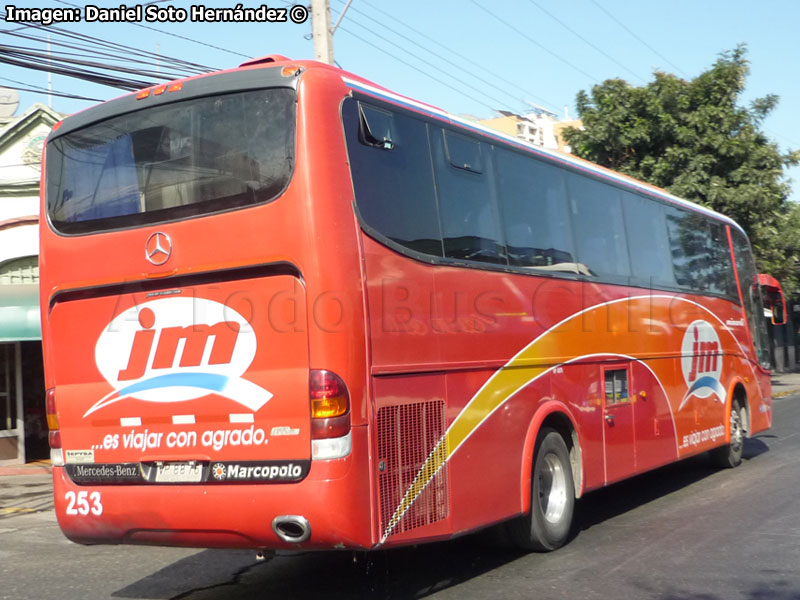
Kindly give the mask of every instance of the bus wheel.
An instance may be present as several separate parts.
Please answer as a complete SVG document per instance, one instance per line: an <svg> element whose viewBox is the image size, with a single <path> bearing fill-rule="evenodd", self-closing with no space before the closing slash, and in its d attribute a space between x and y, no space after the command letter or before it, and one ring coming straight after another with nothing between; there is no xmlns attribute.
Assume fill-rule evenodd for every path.
<svg viewBox="0 0 800 600"><path fill-rule="evenodd" d="M532 471L532 484L531 507L527 514L509 523L509 533L516 546L524 549L542 552L555 550L560 547L567 541L571 527L574 509L574 488L570 458L565 441L557 431L544 427L537 438Z"/></svg>
<svg viewBox="0 0 800 600"><path fill-rule="evenodd" d="M712 458L717 465L723 468L730 468L735 467L740 464L742 457L745 433L746 421L746 411L742 403L738 398L734 398L732 402L730 417L730 429L731 435L730 444L724 446L711 451Z"/></svg>

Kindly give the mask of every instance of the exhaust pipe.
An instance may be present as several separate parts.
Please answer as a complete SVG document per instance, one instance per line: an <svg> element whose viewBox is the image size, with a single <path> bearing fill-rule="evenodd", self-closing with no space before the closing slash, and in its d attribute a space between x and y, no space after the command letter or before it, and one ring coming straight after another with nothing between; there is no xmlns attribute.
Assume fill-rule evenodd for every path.
<svg viewBox="0 0 800 600"><path fill-rule="evenodd" d="M282 515L274 518L272 522L272 528L276 535L282 540L288 543L302 543L310 539L311 533L311 529L310 524L307 519L302 516L296 515Z"/></svg>

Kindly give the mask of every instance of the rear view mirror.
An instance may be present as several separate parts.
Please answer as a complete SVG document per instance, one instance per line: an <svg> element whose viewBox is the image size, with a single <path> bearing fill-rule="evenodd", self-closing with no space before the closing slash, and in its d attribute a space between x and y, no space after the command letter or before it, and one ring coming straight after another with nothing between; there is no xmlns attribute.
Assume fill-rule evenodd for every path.
<svg viewBox="0 0 800 600"><path fill-rule="evenodd" d="M763 297L765 306L771 313L771 321L773 325L784 325L786 322L786 301L781 287L778 281L769 275L765 274L758 274L758 281L762 289Z"/></svg>

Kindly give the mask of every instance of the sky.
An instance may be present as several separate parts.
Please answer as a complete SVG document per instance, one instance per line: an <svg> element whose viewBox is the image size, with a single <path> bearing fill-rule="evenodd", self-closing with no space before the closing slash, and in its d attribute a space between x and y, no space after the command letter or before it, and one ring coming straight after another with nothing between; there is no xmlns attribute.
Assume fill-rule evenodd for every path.
<svg viewBox="0 0 800 600"><path fill-rule="evenodd" d="M457 114L489 118L499 109L525 113L532 102L561 116L576 117L575 94L609 78L622 78L635 86L650 82L655 69L690 79L710 68L720 53L746 43L751 70L742 104L770 93L780 96L779 105L762 125L765 132L784 151L800 148L800 72L800 48L796 29L800 19L800 0L766 0L759 4L742 0L471 0L404 0L400 2L353 0L334 36L335 61L343 68L400 93ZM250 57L279 53L293 59L312 59L311 23L200 23L187 18L186 22L120 23L65 23L58 27L216 68L231 68ZM122 94L119 90L54 74L52 90L107 100ZM0 84L9 87L48 87L47 74L0 63ZM0 44L44 48L43 44L5 34L21 25L0 21ZM19 8L65 8L79 0L16 0ZM52 108L70 114L93 103L53 97ZM20 112L35 102L48 103L47 93L20 92ZM786 172L794 182L792 200L800 202L800 166ZM188 9L199 0L159 0L159 7L173 6ZM347 0L331 0L332 23L336 21ZM210 0L203 6L233 8L237 2ZM95 0L99 7L119 7L120 1ZM28 28L18 31L41 36L47 31ZM291 6L291 1L275 0L269 7ZM244 6L261 6L260 2L245 2Z"/></svg>

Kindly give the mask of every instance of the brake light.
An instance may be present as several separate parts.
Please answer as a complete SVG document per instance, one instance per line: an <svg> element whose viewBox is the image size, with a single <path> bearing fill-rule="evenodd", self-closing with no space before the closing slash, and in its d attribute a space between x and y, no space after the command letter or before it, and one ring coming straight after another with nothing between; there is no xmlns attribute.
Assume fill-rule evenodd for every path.
<svg viewBox="0 0 800 600"><path fill-rule="evenodd" d="M61 439L59 423L56 405L55 388L49 388L46 393L46 416L49 430L48 439L51 450L51 461L54 466L63 466L64 464Z"/></svg>
<svg viewBox="0 0 800 600"><path fill-rule="evenodd" d="M349 394L344 381L337 375L331 371L323 370L311 370L309 374L309 390L311 405L311 440L319 440L344 437L350 433Z"/></svg>
<svg viewBox="0 0 800 600"><path fill-rule="evenodd" d="M312 418L328 418L341 416L347 413L349 409L349 396L346 386L341 378L333 372L325 370L310 370L310 393L312 413Z"/></svg>

